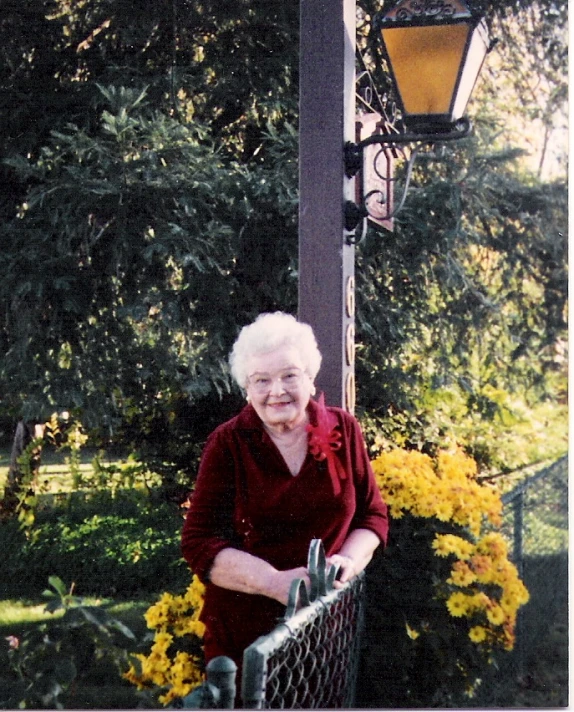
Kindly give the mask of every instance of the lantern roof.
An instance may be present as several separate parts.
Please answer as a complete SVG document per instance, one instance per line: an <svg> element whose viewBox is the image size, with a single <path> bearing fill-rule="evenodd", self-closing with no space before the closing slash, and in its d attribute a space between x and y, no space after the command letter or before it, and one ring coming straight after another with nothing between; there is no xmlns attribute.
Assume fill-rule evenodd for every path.
<svg viewBox="0 0 574 712"><path fill-rule="evenodd" d="M433 20L437 22L450 22L472 18L473 14L463 0L401 0L393 9L379 16L379 24L410 23L408 24L427 23Z"/></svg>

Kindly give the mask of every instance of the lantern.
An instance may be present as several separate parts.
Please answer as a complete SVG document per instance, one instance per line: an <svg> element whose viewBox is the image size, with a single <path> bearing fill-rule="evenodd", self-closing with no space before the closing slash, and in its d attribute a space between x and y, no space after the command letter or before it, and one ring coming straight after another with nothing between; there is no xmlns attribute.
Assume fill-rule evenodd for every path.
<svg viewBox="0 0 574 712"><path fill-rule="evenodd" d="M401 0L392 10L375 18L374 25L379 32L404 122L408 130L415 133L447 133L463 115L486 55L490 48L488 33L484 19L471 12L463 0Z"/></svg>

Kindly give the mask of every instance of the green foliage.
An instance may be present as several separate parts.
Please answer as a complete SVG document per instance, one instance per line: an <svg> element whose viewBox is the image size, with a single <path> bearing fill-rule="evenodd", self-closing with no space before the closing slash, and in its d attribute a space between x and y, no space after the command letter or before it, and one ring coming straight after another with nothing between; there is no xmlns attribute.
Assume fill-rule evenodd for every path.
<svg viewBox="0 0 574 712"><path fill-rule="evenodd" d="M564 401L566 378L566 301L567 297L566 240L567 193L565 183L543 184L523 173L512 151L486 149L494 142L490 128L477 125L477 137L466 142L465 150L446 150L421 166L412 193L395 233L384 238L371 232L360 255L358 273L358 376L361 409L389 432L393 427L381 422L389 417L406 421L403 434L394 444L438 444L453 437L466 445L483 467L523 465L518 450L502 449L498 435L524 420L526 411L545 401Z"/></svg>
<svg viewBox="0 0 574 712"><path fill-rule="evenodd" d="M552 145L565 146L567 79L566 1L513 0L509 2L482 2L493 37L501 40L488 58L468 111L476 128L470 138L420 156L405 207L395 222L395 233L369 231L357 257L357 375L359 408L374 436L382 429L387 443L430 451L454 439L465 445L483 467L506 469L523 464L521 443L508 442L508 432L532 418L524 412L543 402L565 403L568 202L564 156L550 151ZM358 43L365 63L380 88L388 81L369 19L379 10L377 3L362 0ZM395 164L399 187L404 169L400 160Z"/></svg>
<svg viewBox="0 0 574 712"><path fill-rule="evenodd" d="M37 469L39 453L41 450L42 442L42 438L34 438L28 444L17 460L18 469L20 476L14 487L10 492L9 497L15 499L15 506L13 511L21 528L29 531L33 525L35 520L35 511L37 503L37 499L35 491L35 483L37 476Z"/></svg>
<svg viewBox="0 0 574 712"><path fill-rule="evenodd" d="M55 410L70 410L102 444L121 441L173 486L182 472L192 478L202 442L215 425L236 412L241 401L232 386L224 363L238 329L263 310L297 310L297 165L298 5L271 0L225 1L164 0L143 6L135 0L89 0L83 3L28 1L24 4L8 1L1 26L0 109L0 302L4 316L0 328L2 410L12 417L46 418ZM517 417L514 402L531 405L564 397L564 362L556 354L565 344L567 197L562 157L550 155L555 133L563 127L567 92L566 0L484 0L489 25L500 43L489 59L471 106L476 136L420 163L396 231L381 238L372 231L357 251L358 407L391 442L431 449L452 436L462 441L484 466L507 469L519 460L515 451L501 451L500 437ZM381 7L375 0L359 0L359 47L383 95L387 80L369 20Z"/></svg>
<svg viewBox="0 0 574 712"><path fill-rule="evenodd" d="M0 524L0 536L3 568L6 573L2 583L2 597L21 595L24 590L28 596L41 591L45 579L54 572L75 581L75 589L83 595L138 595L142 592L156 592L159 581L176 586L186 581L187 569L180 556L179 543L182 520L177 506L151 498L143 493L122 491L112 497L109 493L101 492L88 496L81 494L63 496L63 503L38 512L31 537L26 537L14 521Z"/></svg>
<svg viewBox="0 0 574 712"><path fill-rule="evenodd" d="M63 709L74 705L73 687L97 664L106 661L115 669L118 675L128 667L128 656L124 649L135 640L135 636L129 628L101 607L86 605L67 588L61 579L56 576L49 576L50 589L43 593L49 599L46 610L52 613L63 612L56 620L43 623L24 633L21 637L9 636L6 641L11 678L5 677L0 696L0 705L5 708Z"/></svg>
<svg viewBox="0 0 574 712"><path fill-rule="evenodd" d="M143 8L136 2L109 3L93 0L80 7L58 2L47 15L40 3L28 3L30 33L16 8L7 8L12 35L4 42L6 105L18 94L21 120L17 129L10 116L0 116L6 137L2 153L6 191L0 203L9 228L1 237L4 249L0 272L15 276L0 292L11 316L0 334L3 359L0 379L11 384L5 407L44 419L55 409L73 410L105 440L122 425L122 437L148 457L179 464L196 458L197 443L214 424L212 397L233 399L224 361L239 324L262 310L294 304L296 285L294 278L296 170L295 151L296 87L291 57L297 45L297 7L253 2L248 10L235 4L195 4L182 0ZM22 103L22 93L34 82L47 88ZM20 56L29 58L17 72Z"/></svg>
<svg viewBox="0 0 574 712"><path fill-rule="evenodd" d="M152 442L159 457L190 457L174 440L187 430L190 438L205 435L206 420L196 415L214 395L230 398L230 381L224 363L236 330L237 313L255 313L293 301L292 255L287 246L294 241L294 195L283 189L295 167L286 154L296 142L292 128L285 127L285 140L271 127L267 141L273 144L271 164L247 174L241 165L216 154L204 128L196 123L186 126L151 109L142 92L129 89L102 88L96 134L71 124L54 133L35 163L13 158L8 162L24 181L34 182L19 215L6 230L0 268L13 276L0 289L1 295L11 306L2 376L18 386L27 415L48 417L48 410L65 409L82 414L87 427L99 427L105 438L122 423L124 443L135 448ZM164 450L172 443L172 452L157 452L161 441ZM175 428L174 438L165 437L170 428ZM43 341L33 336L44 332ZM277 270L286 272L278 280Z"/></svg>

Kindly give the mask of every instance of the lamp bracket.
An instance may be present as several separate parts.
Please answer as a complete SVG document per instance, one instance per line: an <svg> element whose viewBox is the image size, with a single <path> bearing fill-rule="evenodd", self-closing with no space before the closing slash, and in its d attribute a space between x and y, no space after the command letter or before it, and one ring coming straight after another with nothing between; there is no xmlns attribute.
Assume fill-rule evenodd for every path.
<svg viewBox="0 0 574 712"><path fill-rule="evenodd" d="M344 147L344 153L345 173L348 178L353 178L362 166L362 154L365 147L376 144L384 146L398 146L411 143L421 146L466 138L472 132L472 125L468 117L463 117L449 126L448 130L422 133L412 132L381 134L375 134L364 139L357 143L347 142Z"/></svg>
<svg viewBox="0 0 574 712"><path fill-rule="evenodd" d="M469 135L472 130L472 123L464 117L448 127L448 131L429 133L417 133L411 132L372 135L356 143L347 142L344 147L345 172L348 178L354 177L363 166L363 150L369 146L378 144L381 148L373 158L373 169L379 180L385 182L395 180L387 176L385 171L379 169L378 162L385 154L385 150L392 147L407 160L406 173L401 196L395 208L382 217L380 207L385 204L386 199L384 190L372 190L357 204L352 201L346 201L344 205L344 224L347 235L346 240L348 244L356 244L364 238L366 230L365 218L376 215L379 220L390 220L396 216L404 206L409 188L416 159L423 148L439 143L463 138ZM409 143L414 144L407 159L407 147ZM378 209L372 214L373 207L371 201L376 201Z"/></svg>

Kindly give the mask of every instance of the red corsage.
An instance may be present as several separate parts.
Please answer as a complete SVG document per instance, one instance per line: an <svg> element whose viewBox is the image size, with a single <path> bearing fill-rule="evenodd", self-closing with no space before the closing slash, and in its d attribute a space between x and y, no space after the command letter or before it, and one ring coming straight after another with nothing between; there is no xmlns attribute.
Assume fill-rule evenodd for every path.
<svg viewBox="0 0 574 712"><path fill-rule="evenodd" d="M340 460L335 454L341 447L341 434L337 429L337 418L328 412L325 405L323 392L317 401L317 426L308 425L306 430L310 433L309 442L309 450L316 460L321 461L326 460L335 496L339 495L341 491L341 479L346 479L347 474Z"/></svg>

